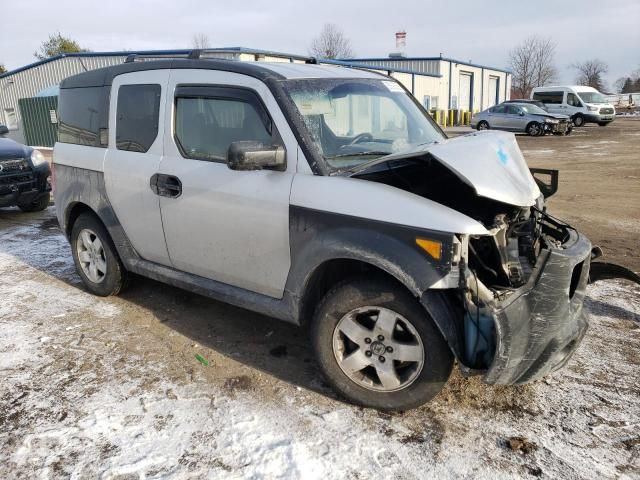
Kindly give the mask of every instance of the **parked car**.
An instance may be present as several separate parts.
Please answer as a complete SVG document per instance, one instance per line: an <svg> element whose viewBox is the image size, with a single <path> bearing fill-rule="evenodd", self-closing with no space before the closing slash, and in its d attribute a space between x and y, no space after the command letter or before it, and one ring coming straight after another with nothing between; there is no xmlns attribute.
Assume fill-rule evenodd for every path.
<svg viewBox="0 0 640 480"><path fill-rule="evenodd" d="M592 87L584 86L554 86L552 87L537 87L532 90L531 99L540 101L546 105L547 109L550 113L564 114L570 116L575 126L580 127L588 122L595 123L601 126L605 126L614 120L616 112L614 106L608 102L602 94Z"/></svg>
<svg viewBox="0 0 640 480"><path fill-rule="evenodd" d="M413 408L433 398L447 382L455 357L466 374L481 374L488 384L515 384L535 380L563 366L578 346L588 326L583 307L592 245L581 233L546 213L545 198L557 189L557 171L529 171L512 133L486 131L449 140L413 96L394 79L371 72L326 65L243 62L193 58L132 62L70 77L62 82L59 100L59 139L54 148L55 198L59 223L68 238L78 274L89 291L102 296L119 294L132 272L308 328L319 367L335 390L356 404L388 410Z"/></svg>
<svg viewBox="0 0 640 480"><path fill-rule="evenodd" d="M22 211L31 212L43 210L50 204L50 167L46 159L39 150L26 146L4 137L9 131L6 126L0 124L0 207L18 206Z"/></svg>
<svg viewBox="0 0 640 480"><path fill-rule="evenodd" d="M569 116L555 114L544 111L535 105L524 103L504 103L495 106L473 115L471 121L471 127L480 130L496 129L514 132L524 132L532 136L539 136L547 133L562 134L570 134L572 127Z"/></svg>

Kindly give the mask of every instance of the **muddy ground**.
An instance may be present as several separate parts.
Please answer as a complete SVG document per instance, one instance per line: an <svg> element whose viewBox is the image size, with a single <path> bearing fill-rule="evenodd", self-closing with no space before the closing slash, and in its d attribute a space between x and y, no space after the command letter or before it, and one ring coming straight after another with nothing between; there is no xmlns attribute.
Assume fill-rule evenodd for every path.
<svg viewBox="0 0 640 480"><path fill-rule="evenodd" d="M614 280L589 286L587 306L591 312L591 328L575 356L563 370L530 385L515 387L491 387L455 372L448 386L432 403L408 413L390 415L351 406L338 400L320 379L304 332L280 322L138 277L120 298L97 298L85 293L74 270L68 245L57 228L53 206L41 214L23 214L14 209L0 210L0 478L163 478L368 479L407 478L640 478L640 288ZM552 201L552 209L601 244L609 258L640 271L637 251L640 222L640 122L618 120L607 128L584 127L571 137L517 138L531 165L561 168L561 190ZM208 361L207 367L195 358L196 353Z"/></svg>

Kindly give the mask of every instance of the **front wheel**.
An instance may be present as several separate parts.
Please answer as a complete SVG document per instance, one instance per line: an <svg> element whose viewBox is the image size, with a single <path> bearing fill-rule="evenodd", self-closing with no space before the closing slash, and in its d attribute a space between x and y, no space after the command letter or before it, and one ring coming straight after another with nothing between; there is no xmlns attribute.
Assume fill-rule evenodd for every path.
<svg viewBox="0 0 640 480"><path fill-rule="evenodd" d="M90 214L83 213L74 222L71 234L72 253L76 269L87 289L96 295L103 296L117 295L127 283L127 273L118 256L114 245L106 229L96 217Z"/></svg>
<svg viewBox="0 0 640 480"><path fill-rule="evenodd" d="M544 130L542 126L538 123L537 122L533 122L528 125L526 129L526 133L531 136L539 136L544 134Z"/></svg>
<svg viewBox="0 0 640 480"><path fill-rule="evenodd" d="M409 293L396 283L382 279L357 278L351 281L340 283L325 296L315 312L312 327L312 342L320 369L334 390L355 404L390 411L414 408L431 400L443 387L447 381L453 365L453 357L444 339L423 307Z"/></svg>

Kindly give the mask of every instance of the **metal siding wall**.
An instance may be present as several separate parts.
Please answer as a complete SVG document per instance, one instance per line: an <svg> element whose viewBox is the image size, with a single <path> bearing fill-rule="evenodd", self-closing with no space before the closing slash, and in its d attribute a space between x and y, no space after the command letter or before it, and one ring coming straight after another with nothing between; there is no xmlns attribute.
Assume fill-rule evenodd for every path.
<svg viewBox="0 0 640 480"><path fill-rule="evenodd" d="M9 137L19 141L25 141L23 121L19 109L18 100L22 98L31 98L45 88L59 84L66 77L87 71L125 62L126 56L114 56L112 57L66 57L25 70L4 78L0 79L0 112L4 112L4 108L13 108L16 113L18 124L18 130L10 132Z"/></svg>
<svg viewBox="0 0 640 480"><path fill-rule="evenodd" d="M50 97L39 97L19 99L19 107L23 121L25 143L32 146L53 147L57 139L57 123L51 123L51 111L57 111L57 95Z"/></svg>

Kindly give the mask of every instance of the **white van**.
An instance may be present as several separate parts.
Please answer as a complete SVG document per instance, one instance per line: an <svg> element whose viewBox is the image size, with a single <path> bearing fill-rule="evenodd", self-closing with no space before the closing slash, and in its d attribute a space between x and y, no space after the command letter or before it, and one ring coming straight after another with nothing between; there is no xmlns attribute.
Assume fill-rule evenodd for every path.
<svg viewBox="0 0 640 480"><path fill-rule="evenodd" d="M537 87L532 90L531 99L539 101L545 104L549 112L569 115L572 119L575 126L579 127L588 122L596 123L601 126L605 126L615 119L615 108L605 98L602 94L592 87L584 86L551 86L549 87Z"/></svg>

